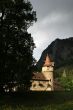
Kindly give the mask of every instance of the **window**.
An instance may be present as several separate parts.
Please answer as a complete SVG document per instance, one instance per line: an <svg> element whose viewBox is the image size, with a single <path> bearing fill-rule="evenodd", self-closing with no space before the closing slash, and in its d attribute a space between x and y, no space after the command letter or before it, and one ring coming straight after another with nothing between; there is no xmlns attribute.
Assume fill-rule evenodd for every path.
<svg viewBox="0 0 73 110"><path fill-rule="evenodd" d="M36 87L36 84L33 84L33 87Z"/></svg>

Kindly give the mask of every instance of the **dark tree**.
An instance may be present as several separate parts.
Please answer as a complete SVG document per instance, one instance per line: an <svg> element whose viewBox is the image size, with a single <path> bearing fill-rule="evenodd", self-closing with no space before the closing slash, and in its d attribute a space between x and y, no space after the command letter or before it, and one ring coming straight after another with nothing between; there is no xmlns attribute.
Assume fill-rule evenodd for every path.
<svg viewBox="0 0 73 110"><path fill-rule="evenodd" d="M36 22L36 14L34 10L33 12L33 8L31 4L28 0L0 0L0 83L3 84L13 81L24 82L30 79L32 71L31 66L32 68L33 62L33 57L32 57L34 46L33 37L32 39L31 34L28 33L27 30L33 23L35 20Z"/></svg>

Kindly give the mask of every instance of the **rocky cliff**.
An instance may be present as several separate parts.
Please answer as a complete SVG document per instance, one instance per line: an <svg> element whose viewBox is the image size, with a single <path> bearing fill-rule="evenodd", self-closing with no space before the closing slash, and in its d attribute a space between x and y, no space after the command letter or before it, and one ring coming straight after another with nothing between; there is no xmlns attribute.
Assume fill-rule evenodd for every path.
<svg viewBox="0 0 73 110"><path fill-rule="evenodd" d="M61 67L65 65L66 67L66 65L70 65L71 64L72 66L73 62L73 37L65 39L57 39L50 44L42 53L42 54L37 64L37 67L40 68L41 68L44 62L44 60L47 54L50 55L50 56L53 60L55 63L55 68L57 68Z"/></svg>

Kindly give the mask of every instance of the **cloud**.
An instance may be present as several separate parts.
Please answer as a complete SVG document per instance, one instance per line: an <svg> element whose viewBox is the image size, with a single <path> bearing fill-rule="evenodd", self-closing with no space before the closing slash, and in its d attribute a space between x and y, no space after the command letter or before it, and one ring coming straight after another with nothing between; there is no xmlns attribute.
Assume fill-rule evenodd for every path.
<svg viewBox="0 0 73 110"><path fill-rule="evenodd" d="M28 33L29 31L32 35L34 39L34 41L36 45L36 49L34 51L34 57L38 60L40 57L42 52L51 42L57 38L63 38L72 37L73 35L73 29L72 31L73 27L73 0L44 0L46 1L42 0L35 0L37 1L31 0L33 4L37 11L38 16L38 20L36 24L35 24L31 27L28 29Z"/></svg>
<svg viewBox="0 0 73 110"><path fill-rule="evenodd" d="M33 6L34 10L38 11L37 12L37 16L39 20L40 18L40 20L47 15L54 12L67 12L68 13L72 11L73 9L73 0L30 0Z"/></svg>

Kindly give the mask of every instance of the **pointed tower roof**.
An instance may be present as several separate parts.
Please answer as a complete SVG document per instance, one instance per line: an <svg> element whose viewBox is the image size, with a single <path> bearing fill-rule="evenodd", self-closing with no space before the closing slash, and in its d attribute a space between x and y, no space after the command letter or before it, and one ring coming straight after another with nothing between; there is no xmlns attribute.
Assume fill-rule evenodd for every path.
<svg viewBox="0 0 73 110"><path fill-rule="evenodd" d="M47 54L44 64L44 66L50 66L52 62L51 61L50 57L47 55L49 54Z"/></svg>

